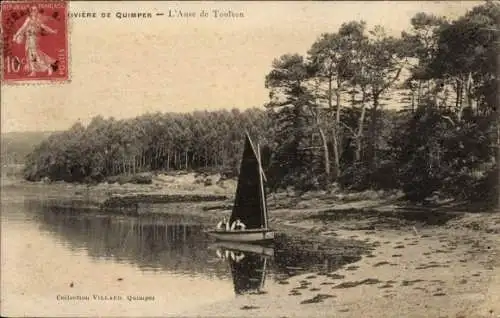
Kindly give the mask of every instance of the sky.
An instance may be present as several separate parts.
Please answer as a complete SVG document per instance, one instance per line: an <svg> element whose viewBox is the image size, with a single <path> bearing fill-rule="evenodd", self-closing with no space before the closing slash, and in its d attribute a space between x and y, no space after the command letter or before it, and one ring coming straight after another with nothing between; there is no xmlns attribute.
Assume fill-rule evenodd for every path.
<svg viewBox="0 0 500 318"><path fill-rule="evenodd" d="M461 1L396 1L289 2L149 2L137 1L115 2L92 2L79 1L70 3L70 11L74 13L96 12L97 18L70 18L70 83L14 86L1 84L1 132L22 131L50 131L67 129L77 121L87 124L93 116L128 118L149 112L187 112L195 110L215 110L225 108L240 108L261 107L268 99L269 93L264 86L264 77L270 71L272 60L286 53L305 53L322 32L336 32L342 23L354 20L365 20L370 28L376 25L382 25L389 34L397 36L410 27L410 18L419 12L427 12L454 19L481 2ZM151 12L154 18L117 18L116 13ZM212 10L241 13L243 17L215 18ZM174 15L180 11L196 13L196 17L169 17L169 11ZM111 18L99 18L101 12L111 13ZM202 10L209 13L208 18L198 16ZM163 12L164 16L156 16L155 12Z"/></svg>

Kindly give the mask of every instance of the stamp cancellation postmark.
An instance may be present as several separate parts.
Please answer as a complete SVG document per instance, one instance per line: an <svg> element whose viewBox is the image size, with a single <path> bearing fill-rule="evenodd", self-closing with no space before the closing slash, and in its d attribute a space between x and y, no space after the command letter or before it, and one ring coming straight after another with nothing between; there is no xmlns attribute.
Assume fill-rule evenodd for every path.
<svg viewBox="0 0 500 318"><path fill-rule="evenodd" d="M68 2L56 0L48 1L1 1L2 54L2 83L58 82L69 81L68 40Z"/></svg>

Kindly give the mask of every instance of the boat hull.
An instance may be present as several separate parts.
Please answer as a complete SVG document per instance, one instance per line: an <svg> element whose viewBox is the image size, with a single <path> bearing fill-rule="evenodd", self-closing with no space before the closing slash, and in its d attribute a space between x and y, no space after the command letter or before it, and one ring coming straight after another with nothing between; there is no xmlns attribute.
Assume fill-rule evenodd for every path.
<svg viewBox="0 0 500 318"><path fill-rule="evenodd" d="M211 231L206 231L206 233L218 240L224 241L237 242L260 242L273 241L275 235L274 231L270 230L264 230L258 229L256 230L248 230L226 231L219 231L215 230Z"/></svg>
<svg viewBox="0 0 500 318"><path fill-rule="evenodd" d="M263 256L272 257L274 256L274 250L272 246L239 242L219 241L209 245L209 249L213 250L218 249L223 249L233 251L246 252L256 254Z"/></svg>

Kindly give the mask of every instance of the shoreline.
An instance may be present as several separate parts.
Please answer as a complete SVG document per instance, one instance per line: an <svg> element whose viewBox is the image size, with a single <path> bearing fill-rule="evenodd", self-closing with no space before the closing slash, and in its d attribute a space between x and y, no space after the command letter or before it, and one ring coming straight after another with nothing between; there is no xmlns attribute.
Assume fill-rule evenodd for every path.
<svg viewBox="0 0 500 318"><path fill-rule="evenodd" d="M285 284L269 293L267 297L251 295L235 298L229 301L214 304L182 313L182 316L210 316L243 317L251 315L258 317L313 317L325 316L346 317L498 317L500 310L498 299L499 285L497 285L499 275L497 254L479 254L474 252L487 250L487 243L491 245L498 243L498 239L491 236L486 237L477 232L449 232L444 234L431 230L425 230L419 235L390 232L372 234L365 231L336 231L338 237L347 238L355 235L359 239L374 243L381 242L368 256L363 256L361 260L347 265L335 272L336 276L319 273L310 273L292 277ZM473 242L484 241L486 245L473 247L474 242L453 244L457 239L467 237Z"/></svg>
<svg viewBox="0 0 500 318"><path fill-rule="evenodd" d="M429 209L404 206L397 196L382 198L381 194L359 194L345 200L337 200L348 195L317 192L298 196L281 193L270 198L270 222L276 230L328 247L331 242L345 241L347 249L363 242L368 248L361 252L361 260L351 263L332 273L310 273L292 277L284 284L264 295L248 295L178 313L174 316L277 317L315 317L319 316L356 317L500 317L500 213L473 213L452 209ZM171 185L161 189L155 184L150 186L120 185L100 185L89 187L83 185L22 183L5 186L2 182L2 200L54 200L63 199L82 200L87 196L96 202L105 198L111 193L139 193L181 195L193 194L214 195L213 187L198 186L191 188L192 180L177 187ZM153 210L160 215L176 214L194 216L212 224L230 213L232 188L217 187L216 195L228 195L228 199L223 201L158 204ZM22 198L9 197L9 192L21 188L26 192ZM152 208L145 204L144 209Z"/></svg>
<svg viewBox="0 0 500 318"><path fill-rule="evenodd" d="M324 316L349 317L500 317L500 235L500 216L493 214L485 215L465 214L438 226L422 226L415 231L413 226L389 229L380 224L380 229L371 230L350 228L349 220L338 220L337 224L327 224L308 218L296 217L282 221L278 226L328 246L328 239L365 242L369 247L367 253L361 253L361 260L346 265L331 273L308 273L288 278L284 284L269 291L264 288L264 295L247 295L184 312L179 316L194 317L218 316L231 317L315 317ZM484 228L475 227L478 222L486 223Z"/></svg>

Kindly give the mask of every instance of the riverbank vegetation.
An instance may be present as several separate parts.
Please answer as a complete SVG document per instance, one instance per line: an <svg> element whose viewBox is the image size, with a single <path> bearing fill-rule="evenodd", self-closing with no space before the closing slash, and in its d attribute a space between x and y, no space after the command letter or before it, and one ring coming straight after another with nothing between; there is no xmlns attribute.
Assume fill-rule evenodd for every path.
<svg viewBox="0 0 500 318"><path fill-rule="evenodd" d="M497 39L500 4L488 1L453 21L421 12L411 19L411 29L402 32L400 37L389 36L380 26L369 26L362 21L346 22L335 32L321 34L312 42L307 54L285 54L276 58L263 80L270 93L270 101L263 107L240 111L235 109L184 114L166 113L149 114L126 120L97 117L86 127L78 123L66 131L53 134L37 146L27 157L24 172L25 179L31 181L46 179L73 182L101 182L118 175L135 175L141 172L187 170L218 172L227 178L237 176L244 130L261 146L263 164L269 183L270 191L292 187L300 191L337 187L354 191L401 189L409 201L426 203L429 198L440 196L468 202L484 202L494 207L498 199L498 155L499 139L497 96Z"/></svg>

